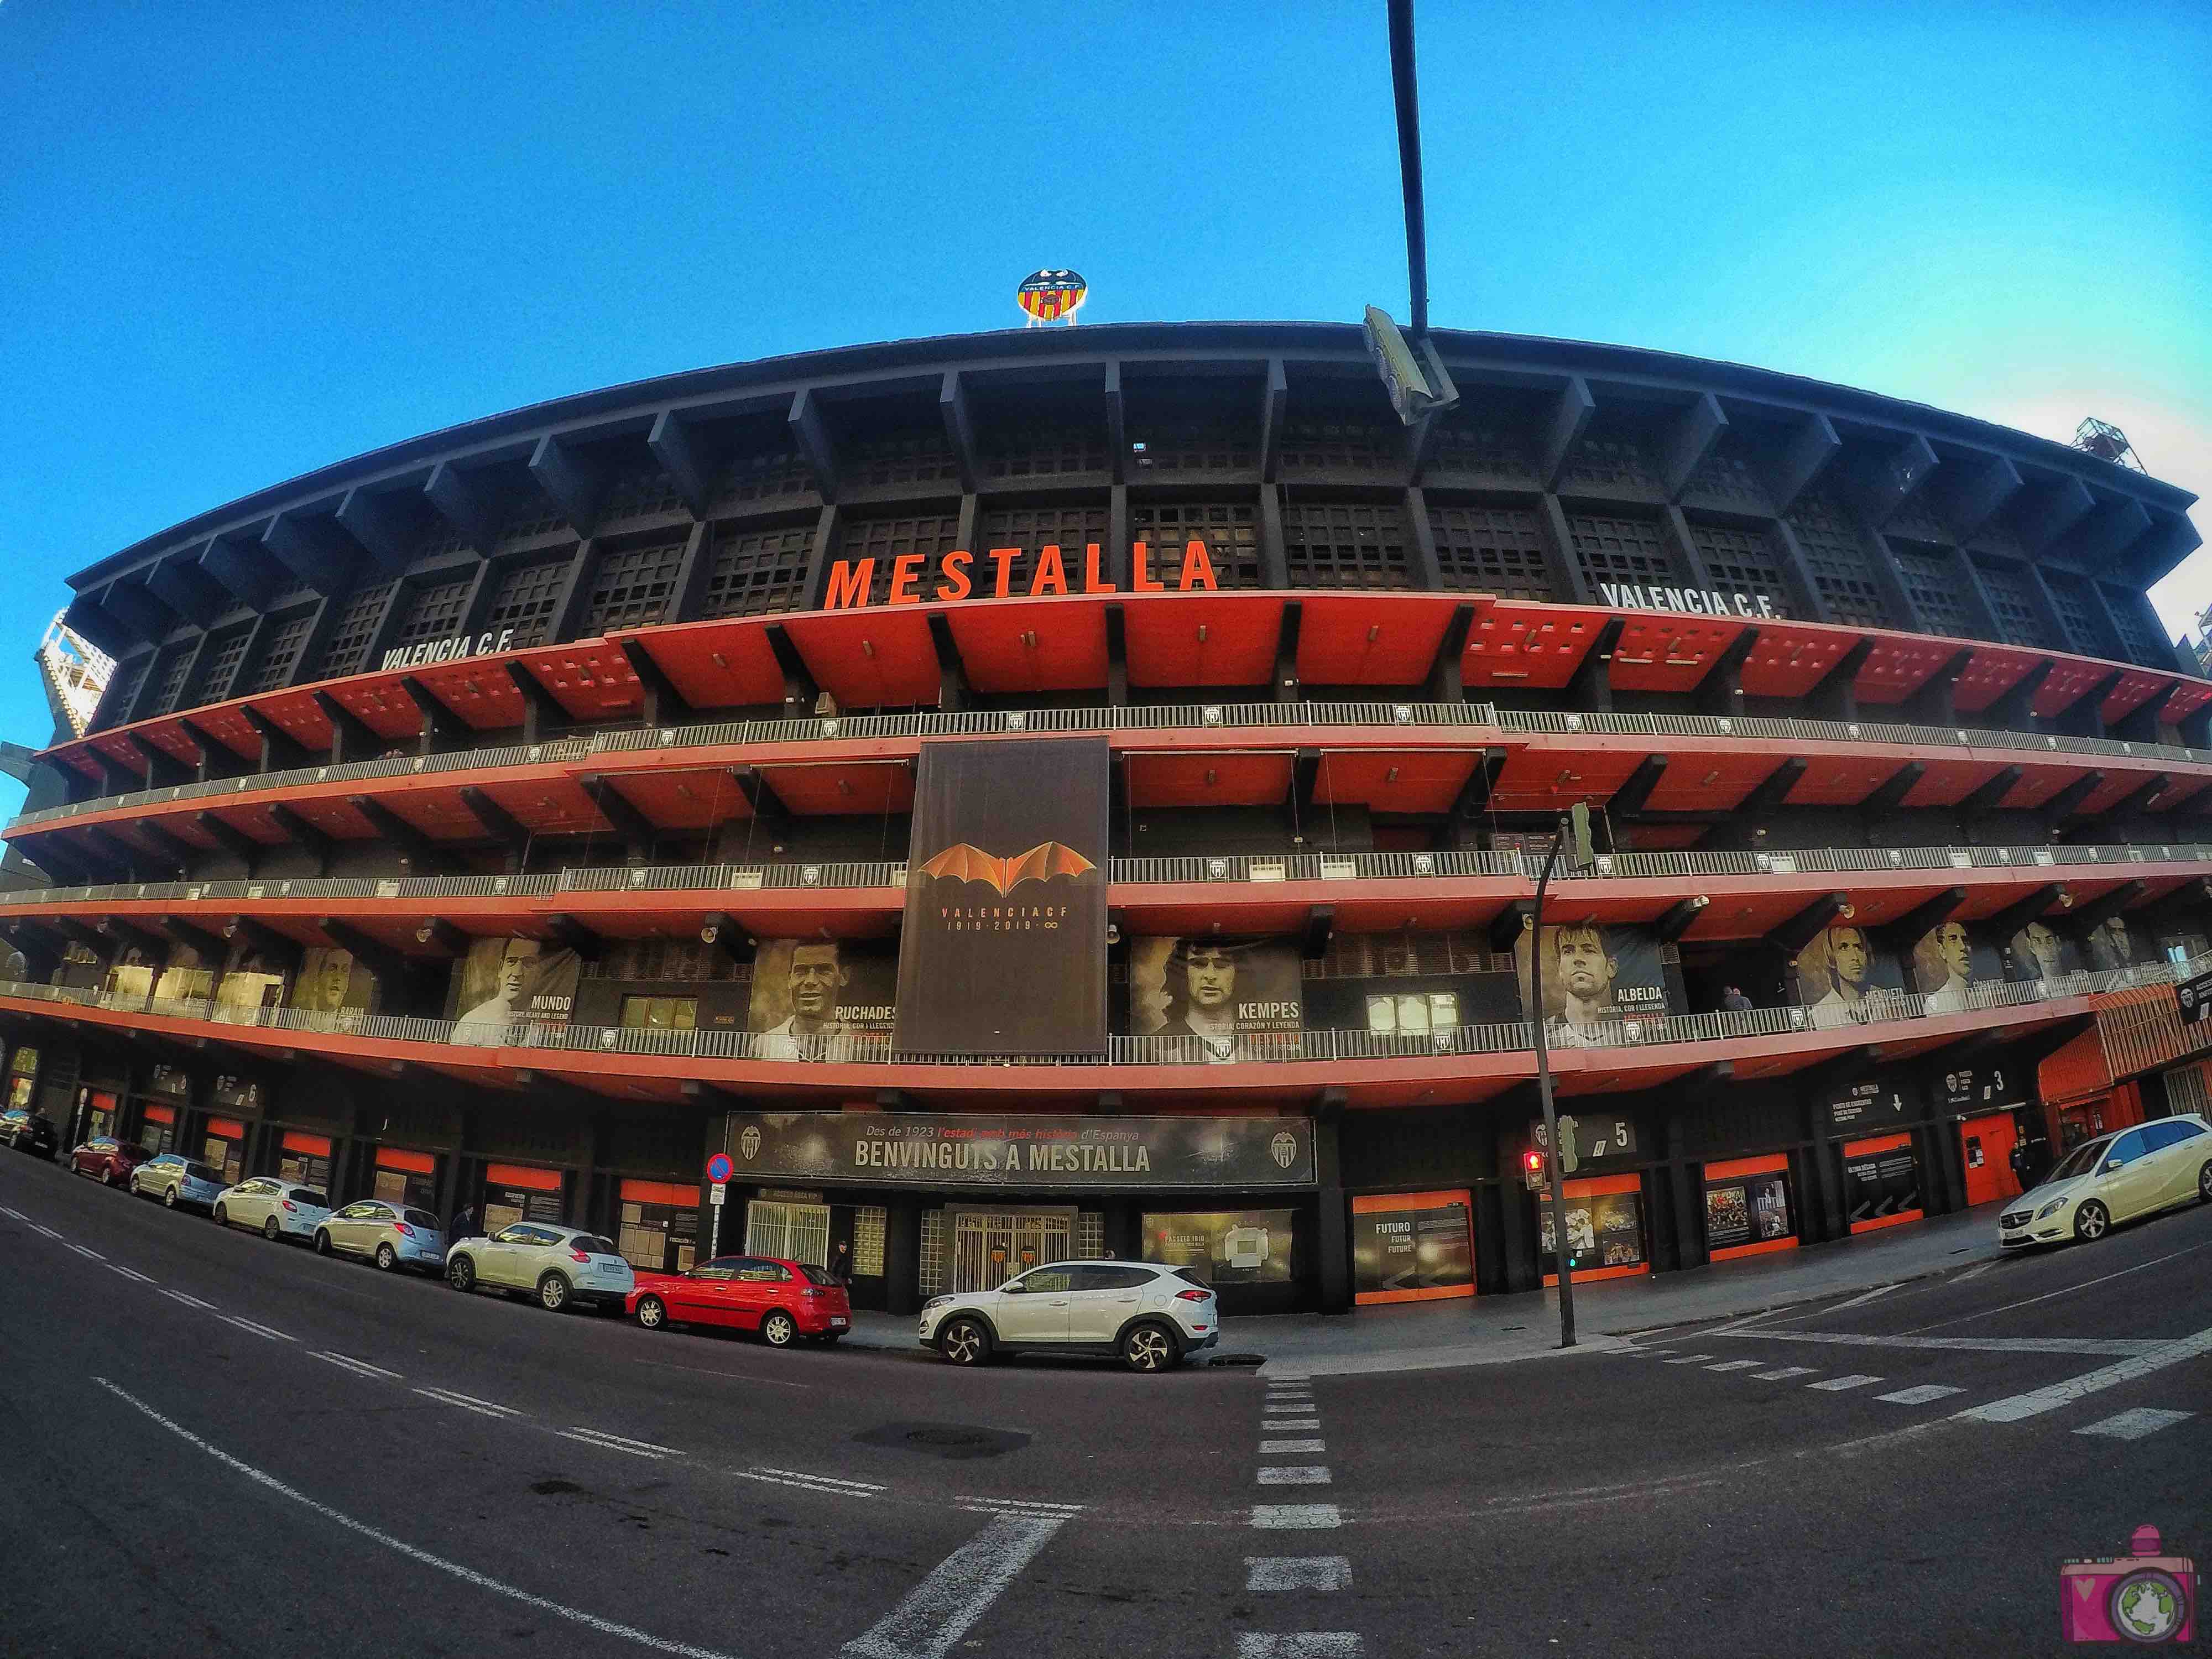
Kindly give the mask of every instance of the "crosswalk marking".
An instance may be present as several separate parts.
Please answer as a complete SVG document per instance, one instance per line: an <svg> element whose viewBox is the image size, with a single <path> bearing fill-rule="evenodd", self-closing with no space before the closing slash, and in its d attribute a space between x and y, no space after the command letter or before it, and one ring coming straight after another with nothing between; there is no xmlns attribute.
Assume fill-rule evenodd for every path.
<svg viewBox="0 0 2212 1659"><path fill-rule="evenodd" d="M2212 1351L2212 1328L2189 1337L2160 1345L2153 1352L2136 1356L2048 1387L2017 1395L1958 1413L1963 1419L1988 1422L2013 1422L2061 1407L2090 1394L2136 1379Z"/></svg>
<svg viewBox="0 0 2212 1659"><path fill-rule="evenodd" d="M945 1559L884 1618L840 1650L853 1659L943 1659L1054 1537L1065 1519L1000 1514Z"/></svg>
<svg viewBox="0 0 2212 1659"><path fill-rule="evenodd" d="M1311 1485L1329 1484L1332 1479L1329 1469L1324 1466L1273 1466L1260 1468L1257 1472L1257 1484L1263 1486Z"/></svg>
<svg viewBox="0 0 2212 1659"><path fill-rule="evenodd" d="M1338 1555L1290 1558L1244 1558L1248 1571L1247 1590L1267 1591L1338 1591L1350 1587L1352 1575L1348 1558Z"/></svg>
<svg viewBox="0 0 2212 1659"><path fill-rule="evenodd" d="M1898 1390L1875 1397L1881 1401L1903 1405L1915 1405L1924 1404L1962 1392L1961 1389L1947 1385L1923 1384Z"/></svg>
<svg viewBox="0 0 2212 1659"><path fill-rule="evenodd" d="M1668 1359L1663 1363L1672 1365L1686 1364L1711 1360L1715 1356L1708 1352L1699 1352Z"/></svg>
<svg viewBox="0 0 2212 1659"><path fill-rule="evenodd" d="M1290 1454L1321 1453L1326 1450L1325 1442L1320 1438L1280 1438L1277 1439L1263 1439L1260 1443L1259 1451L1261 1455Z"/></svg>
<svg viewBox="0 0 2212 1659"><path fill-rule="evenodd" d="M1809 1389L1824 1391L1841 1391L1856 1389L1883 1380L1881 1376L1866 1374L1851 1374L1846 1376L1807 1385Z"/></svg>
<svg viewBox="0 0 2212 1659"><path fill-rule="evenodd" d="M1782 1380L1797 1376L1816 1375L1816 1368L1785 1366L1755 1372L1756 1380Z"/></svg>
<svg viewBox="0 0 2212 1659"><path fill-rule="evenodd" d="M1708 1370L1717 1372L1730 1372L1753 1368L1762 1363L1756 1360L1734 1360L1716 1363L1704 1367Z"/></svg>
<svg viewBox="0 0 2212 1659"><path fill-rule="evenodd" d="M2130 1441L2140 1439L2192 1417L2192 1413L2136 1407L2074 1431L2076 1434Z"/></svg>
<svg viewBox="0 0 2212 1659"><path fill-rule="evenodd" d="M1892 1283L1877 1286L1848 1300L1832 1305L1826 1311L1832 1312L1863 1305L1899 1288L1899 1283Z"/></svg>
<svg viewBox="0 0 2212 1659"><path fill-rule="evenodd" d="M1342 1525L1340 1507L1333 1504L1256 1504L1252 1507L1249 1525L1257 1529L1291 1530L1333 1529Z"/></svg>
<svg viewBox="0 0 2212 1659"><path fill-rule="evenodd" d="M1358 1659L1365 1652L1360 1633L1345 1632L1276 1633L1239 1632L1236 1659Z"/></svg>
<svg viewBox="0 0 2212 1659"><path fill-rule="evenodd" d="M1267 1431L1319 1430L1322 1425L1321 1419L1317 1417L1268 1419L1261 1426Z"/></svg>

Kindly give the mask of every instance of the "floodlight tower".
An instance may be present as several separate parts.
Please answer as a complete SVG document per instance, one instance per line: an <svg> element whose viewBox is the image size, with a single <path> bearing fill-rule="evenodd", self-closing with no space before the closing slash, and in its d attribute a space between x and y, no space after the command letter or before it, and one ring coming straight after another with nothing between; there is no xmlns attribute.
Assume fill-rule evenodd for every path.
<svg viewBox="0 0 2212 1659"><path fill-rule="evenodd" d="M2115 426L2094 417L2087 417L2081 422L2072 441L2075 447L2140 473L2148 473L2124 433Z"/></svg>

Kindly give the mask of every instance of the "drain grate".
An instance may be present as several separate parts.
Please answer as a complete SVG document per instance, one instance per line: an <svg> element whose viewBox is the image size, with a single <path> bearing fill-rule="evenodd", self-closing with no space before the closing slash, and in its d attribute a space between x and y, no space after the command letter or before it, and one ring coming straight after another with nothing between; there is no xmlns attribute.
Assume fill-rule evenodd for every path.
<svg viewBox="0 0 2212 1659"><path fill-rule="evenodd" d="M872 1429L854 1437L859 1443L915 1452L952 1461L995 1457L1027 1447L1032 1437L1027 1434L973 1425L927 1423L891 1423Z"/></svg>

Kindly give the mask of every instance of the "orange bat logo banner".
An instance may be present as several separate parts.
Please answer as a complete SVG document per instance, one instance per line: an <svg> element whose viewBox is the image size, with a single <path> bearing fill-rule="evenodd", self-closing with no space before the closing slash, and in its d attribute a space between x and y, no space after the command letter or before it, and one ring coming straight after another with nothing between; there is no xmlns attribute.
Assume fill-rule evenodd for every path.
<svg viewBox="0 0 2212 1659"><path fill-rule="evenodd" d="M921 874L932 877L988 884L1003 896L1008 896L1014 887L1025 881L1044 882L1060 876L1078 878L1097 868L1093 862L1060 842L1048 840L1011 858L998 858L964 842L947 848L921 866Z"/></svg>

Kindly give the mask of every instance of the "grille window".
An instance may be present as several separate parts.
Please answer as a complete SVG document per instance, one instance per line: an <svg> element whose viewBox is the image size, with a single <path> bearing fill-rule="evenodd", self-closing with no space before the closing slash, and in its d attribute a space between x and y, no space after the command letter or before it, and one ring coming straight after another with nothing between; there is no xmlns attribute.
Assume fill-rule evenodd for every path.
<svg viewBox="0 0 2212 1659"><path fill-rule="evenodd" d="M204 655L206 665L199 696L204 702L215 703L228 699L252 635L251 625L233 629L210 641Z"/></svg>
<svg viewBox="0 0 2212 1659"><path fill-rule="evenodd" d="M1654 490L1659 486L1639 443L1632 436L1583 436L1571 453L1565 469L1562 490L1576 487L1607 492Z"/></svg>
<svg viewBox="0 0 2212 1659"><path fill-rule="evenodd" d="M391 648L408 647L427 641L446 637L458 632L472 582L469 578L419 587L408 599L406 609L389 641Z"/></svg>
<svg viewBox="0 0 2212 1659"><path fill-rule="evenodd" d="M1768 596L1778 616L1787 617L1796 615L1790 597L1791 592L1766 532L1698 525L1691 526L1692 539L1712 580L1723 590Z"/></svg>
<svg viewBox="0 0 2212 1659"><path fill-rule="evenodd" d="M1392 503L1285 503L1282 507L1285 561L1290 585L1294 587L1405 589L1413 586L1406 526L1401 507Z"/></svg>
<svg viewBox="0 0 2212 1659"><path fill-rule="evenodd" d="M1586 580L1595 592L1601 584L1632 584L1684 586L1686 578L1670 556L1660 524L1656 520L1577 514L1567 517L1575 553Z"/></svg>
<svg viewBox="0 0 2212 1659"><path fill-rule="evenodd" d="M250 695L279 689L289 684L313 626L315 614L311 609L269 625L263 653L245 690Z"/></svg>
<svg viewBox="0 0 2212 1659"><path fill-rule="evenodd" d="M1210 421L1133 422L1129 428L1131 465L1138 476L1175 476L1194 471L1253 471L1258 465L1256 431L1237 428L1224 416Z"/></svg>
<svg viewBox="0 0 2212 1659"><path fill-rule="evenodd" d="M855 446L852 453L858 483L863 486L889 486L958 479L957 463L945 437L939 433L880 439Z"/></svg>
<svg viewBox="0 0 2212 1659"><path fill-rule="evenodd" d="M814 532L811 526L744 533L724 532L715 542L701 615L708 618L763 614L801 608Z"/></svg>
<svg viewBox="0 0 2212 1659"><path fill-rule="evenodd" d="M149 651L120 665L102 705L107 717L100 722L105 726L128 722L131 718L133 707L153 665L155 653Z"/></svg>
<svg viewBox="0 0 2212 1659"><path fill-rule="evenodd" d="M2130 660L2148 666L2166 667L2171 664L2173 656L2162 629L2148 622L2148 605L2141 595L2106 586L2102 590L2120 635L2121 642Z"/></svg>
<svg viewBox="0 0 2212 1659"><path fill-rule="evenodd" d="M922 556L924 573L935 568L938 558L956 548L958 524L956 514L928 515L855 519L847 523L840 539L837 558L856 564L861 560L873 558L869 603L880 604L887 601L894 560L908 553ZM988 592L992 574L987 561L981 561L968 572L979 593Z"/></svg>
<svg viewBox="0 0 2212 1659"><path fill-rule="evenodd" d="M438 558L455 556L471 550L466 531L436 519L431 524L418 546L416 556L419 559Z"/></svg>
<svg viewBox="0 0 2212 1659"><path fill-rule="evenodd" d="M1925 543L1948 545L1954 539L1942 525L1925 499L1927 492L1923 490L1907 499L1891 517L1886 527L1891 536L1901 536Z"/></svg>
<svg viewBox="0 0 2212 1659"><path fill-rule="evenodd" d="M1497 420L1462 422L1448 419L1437 431L1431 464L1436 471L1481 474L1528 482L1535 481L1535 471L1528 453L1525 431Z"/></svg>
<svg viewBox="0 0 2212 1659"><path fill-rule="evenodd" d="M1063 574L1069 576L1071 591L1080 591L1088 544L1101 544L1103 567L1108 522L1108 509L1102 506L994 508L981 514L975 566L971 573L976 598L996 594L998 566L987 556L991 549L1019 548L1022 556L1009 563L1008 592L1013 595L1028 592L1039 548L1050 544L1060 547ZM1153 563L1156 573L1162 562L1156 552Z"/></svg>
<svg viewBox="0 0 2212 1659"><path fill-rule="evenodd" d="M1285 473L1327 471L1383 472L1401 468L1402 428L1384 428L1360 412L1317 411L1302 416L1294 414L1285 423L1280 466Z"/></svg>
<svg viewBox="0 0 2212 1659"><path fill-rule="evenodd" d="M1685 489L1685 498L1694 496L1715 503L1761 514L1771 512L1771 503L1764 484L1739 444L1725 433L1708 454Z"/></svg>
<svg viewBox="0 0 2212 1659"><path fill-rule="evenodd" d="M2057 642L2051 639L2035 603L2027 574L2022 569L1976 558L1972 562L1987 592L2000 637L2012 644L2047 648L2057 647Z"/></svg>
<svg viewBox="0 0 2212 1659"><path fill-rule="evenodd" d="M162 673L151 704L145 712L149 715L165 714L176 709L184 696L197 657L197 644L181 647L165 660Z"/></svg>
<svg viewBox="0 0 2212 1659"><path fill-rule="evenodd" d="M661 621L668 611L685 549L685 542L675 541L655 545L603 554L597 562L580 637L594 637L611 629L648 625Z"/></svg>
<svg viewBox="0 0 2212 1659"><path fill-rule="evenodd" d="M563 558L515 567L500 578L486 617L486 628L496 636L511 627L514 631L508 648L523 649L549 642L570 559Z"/></svg>
<svg viewBox="0 0 2212 1659"><path fill-rule="evenodd" d="M1978 633L1962 599L1963 577L1954 563L1955 555L1938 547L1917 546L1893 538L1890 544L1907 592L1931 631L1955 637L1973 637Z"/></svg>
<svg viewBox="0 0 2212 1659"><path fill-rule="evenodd" d="M1820 594L1839 623L1883 628L1897 627L1875 576L1865 546L1848 518L1831 498L1816 495L1802 501L1787 520L1799 542Z"/></svg>
<svg viewBox="0 0 2212 1659"><path fill-rule="evenodd" d="M2044 574L2056 609L2072 639L2074 648L2083 653L2110 659L2125 654L2102 612L2103 609L2084 578L2057 569L2046 569Z"/></svg>
<svg viewBox="0 0 2212 1659"><path fill-rule="evenodd" d="M792 450L783 449L738 457L717 480L714 505L720 511L760 502L778 502L807 494L815 488L811 472L802 459Z"/></svg>
<svg viewBox="0 0 2212 1659"><path fill-rule="evenodd" d="M548 504L527 507L510 515L499 530L497 540L501 546L568 529L567 520L558 509Z"/></svg>
<svg viewBox="0 0 2212 1659"><path fill-rule="evenodd" d="M391 580L356 592L344 602L324 651L319 678L333 678L358 672L396 584Z"/></svg>
<svg viewBox="0 0 2212 1659"><path fill-rule="evenodd" d="M1475 507L1431 507L1429 514L1444 588L1486 592L1516 599L1550 601L1558 599L1536 514L1528 509Z"/></svg>
<svg viewBox="0 0 2212 1659"><path fill-rule="evenodd" d="M1105 439L1102 436L1071 436L1055 440L1045 434L1033 434L1015 431L1002 433L990 446L986 465L989 477L1000 478L1105 472L1109 464Z"/></svg>
<svg viewBox="0 0 2212 1659"><path fill-rule="evenodd" d="M613 522L632 518L685 511L685 505L672 477L659 468L645 467L620 475L610 487L600 515L604 520Z"/></svg>
<svg viewBox="0 0 2212 1659"><path fill-rule="evenodd" d="M1193 538L1206 543L1217 580L1223 588L1258 588L1262 583L1257 512L1252 504L1227 502L1137 503L1130 510L1133 539L1145 541L1152 550L1153 580L1166 581L1164 572L1179 571L1181 556Z"/></svg>

